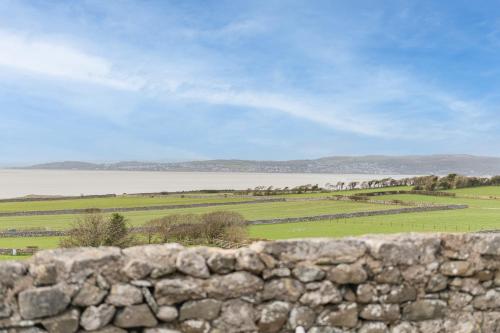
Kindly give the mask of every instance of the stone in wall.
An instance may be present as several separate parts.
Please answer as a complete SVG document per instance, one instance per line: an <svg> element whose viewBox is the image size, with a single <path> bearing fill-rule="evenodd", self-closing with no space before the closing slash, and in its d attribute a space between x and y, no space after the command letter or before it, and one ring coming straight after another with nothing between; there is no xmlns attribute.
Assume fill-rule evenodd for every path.
<svg viewBox="0 0 500 333"><path fill-rule="evenodd" d="M496 234L405 234L389 236L375 236L359 238L297 240L255 243L248 248L233 250L197 247L187 248L174 244L141 246L122 250L115 248L88 248L42 251L26 262L0 262L0 332L72 333L77 332L117 333L130 332L158 333L295 332L318 333L500 333L500 237Z"/></svg>

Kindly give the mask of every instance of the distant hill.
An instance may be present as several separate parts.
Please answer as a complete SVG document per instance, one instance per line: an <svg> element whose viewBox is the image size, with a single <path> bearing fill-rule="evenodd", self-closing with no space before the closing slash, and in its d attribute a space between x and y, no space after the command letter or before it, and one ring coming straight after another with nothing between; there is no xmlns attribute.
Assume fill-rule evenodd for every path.
<svg viewBox="0 0 500 333"><path fill-rule="evenodd" d="M160 171L237 172L291 173L321 173L344 174L406 174L410 175L425 174L431 174L442 175L450 173L457 173L465 175L488 176L500 174L500 157L485 157L466 155L417 155L413 156L344 156L328 157L310 160L270 161L236 160L214 160L168 163L144 162L125 162L98 164L74 161L58 162L34 165L27 169L86 170L115 170L138 171Z"/></svg>

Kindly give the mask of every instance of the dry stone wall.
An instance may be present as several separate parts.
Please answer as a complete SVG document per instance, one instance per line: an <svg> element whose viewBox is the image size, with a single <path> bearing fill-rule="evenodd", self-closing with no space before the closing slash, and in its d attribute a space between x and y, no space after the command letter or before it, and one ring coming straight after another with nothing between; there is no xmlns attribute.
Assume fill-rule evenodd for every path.
<svg viewBox="0 0 500 333"><path fill-rule="evenodd" d="M132 332L157 333L293 332L326 333L354 332L365 333L500 333L500 234L407 234L392 236L378 236L359 238L296 240L254 243L250 247L236 250L223 250L212 248L185 248L176 244L142 246L125 249L111 248L62 249L39 252L28 262L5 262L0 264L0 332L55 333L90 332L109 333Z"/></svg>

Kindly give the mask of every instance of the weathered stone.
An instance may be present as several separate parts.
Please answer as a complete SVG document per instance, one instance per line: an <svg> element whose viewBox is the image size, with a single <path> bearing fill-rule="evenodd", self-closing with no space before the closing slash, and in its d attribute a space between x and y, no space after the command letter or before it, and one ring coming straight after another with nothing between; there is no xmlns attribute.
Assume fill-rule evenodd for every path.
<svg viewBox="0 0 500 333"><path fill-rule="evenodd" d="M123 329L110 325L98 330L92 331L92 333L127 333L127 331ZM83 331L79 331L79 333L83 333Z"/></svg>
<svg viewBox="0 0 500 333"><path fill-rule="evenodd" d="M334 310L326 310L321 313L318 318L317 321L319 325L334 326L348 328L353 328L357 326L358 322L358 306L354 303L349 303L347 304L341 304Z"/></svg>
<svg viewBox="0 0 500 333"><path fill-rule="evenodd" d="M362 284L358 286L357 287L356 291L357 301L360 303L370 303L375 302L378 300L377 293L378 295L377 290L373 285L367 284Z"/></svg>
<svg viewBox="0 0 500 333"><path fill-rule="evenodd" d="M123 271L128 278L135 280L142 279L146 277L152 272L153 268L153 266L148 262L143 260L133 259L135 260L131 260L124 266Z"/></svg>
<svg viewBox="0 0 500 333"><path fill-rule="evenodd" d="M203 256L192 250L184 250L177 255L176 266L178 270L188 275L198 278L209 278L210 274L208 267Z"/></svg>
<svg viewBox="0 0 500 333"><path fill-rule="evenodd" d="M461 280L460 289L460 290L471 294L475 296L484 294L486 292L484 287L481 284L478 279L474 278L465 278Z"/></svg>
<svg viewBox="0 0 500 333"><path fill-rule="evenodd" d="M294 302L298 300L302 294L304 290L303 285L299 281L289 278L282 278L268 281L264 285L264 289L262 295L263 300L277 300L290 302Z"/></svg>
<svg viewBox="0 0 500 333"><path fill-rule="evenodd" d="M342 239L333 241L330 239L312 239L308 240L289 240L270 242L258 242L251 245L251 248L258 252L267 253L282 261L286 262L309 261L315 263L329 264L348 263L352 263L365 254L366 248L364 241L353 239Z"/></svg>
<svg viewBox="0 0 500 333"><path fill-rule="evenodd" d="M52 285L57 282L57 272L55 264L42 264L40 265L35 265L30 268L30 272L34 277L34 286L43 286Z"/></svg>
<svg viewBox="0 0 500 333"><path fill-rule="evenodd" d="M403 322L392 327L390 332L393 333L418 333L418 329L417 328L412 326L411 324L407 322Z"/></svg>
<svg viewBox="0 0 500 333"><path fill-rule="evenodd" d="M259 256L255 251L248 249L242 249L237 252L236 257L236 269L241 270L249 271L253 273L257 274L261 272L266 268L264 264L261 260Z"/></svg>
<svg viewBox="0 0 500 333"><path fill-rule="evenodd" d="M486 310L499 309L500 307L500 292L495 290L489 290L483 295L475 297L473 302L474 308L481 310Z"/></svg>
<svg viewBox="0 0 500 333"><path fill-rule="evenodd" d="M158 323L155 317L149 308L146 304L141 304L139 305L134 305L128 306L118 311L115 317L114 321L114 325L124 328L145 327L155 327Z"/></svg>
<svg viewBox="0 0 500 333"><path fill-rule="evenodd" d="M152 266L151 277L154 278L159 278L172 273L176 271L176 260L178 253L182 251L185 248L178 244L168 243L166 244L137 246L124 249L123 252L124 256L129 260L139 260L147 262Z"/></svg>
<svg viewBox="0 0 500 333"><path fill-rule="evenodd" d="M214 252L207 260L207 264L211 271L215 273L222 274L226 274L234 271L236 264L236 259L234 253L222 252Z"/></svg>
<svg viewBox="0 0 500 333"><path fill-rule="evenodd" d="M73 333L77 331L79 326L79 319L80 315L78 310L74 309L55 317L43 320L41 322L45 329L50 333Z"/></svg>
<svg viewBox="0 0 500 333"><path fill-rule="evenodd" d="M440 271L443 275L448 276L462 276L460 277L470 276L474 274L474 271L472 265L467 261L450 261L443 263L440 268Z"/></svg>
<svg viewBox="0 0 500 333"><path fill-rule="evenodd" d="M149 307L154 313L158 312L159 307L151 292L148 288L145 287L141 288L141 289L144 299L146 303Z"/></svg>
<svg viewBox="0 0 500 333"><path fill-rule="evenodd" d="M165 279L158 281L155 285L155 292L154 297L159 305L170 305L188 300L200 299L206 296L203 286L204 280L196 279L189 277L185 277L183 278Z"/></svg>
<svg viewBox="0 0 500 333"><path fill-rule="evenodd" d="M447 288L448 280L446 276L439 274L430 277L429 281L426 288L426 291L431 292L436 292L441 291Z"/></svg>
<svg viewBox="0 0 500 333"><path fill-rule="evenodd" d="M58 314L65 310L70 303L70 299L61 286L57 285L56 286L36 288L23 291L19 294L19 309L21 316L25 319L32 319L51 316Z"/></svg>
<svg viewBox="0 0 500 333"><path fill-rule="evenodd" d="M110 323L116 311L115 307L111 305L106 304L102 304L98 306L91 306L85 309L81 316L80 321L81 326L87 331L91 331L98 330L103 328Z"/></svg>
<svg viewBox="0 0 500 333"><path fill-rule="evenodd" d="M306 306L295 306L290 312L288 321L289 325L292 329L296 329L298 327L302 327L307 329L311 327L314 323L316 319L316 314L313 310Z"/></svg>
<svg viewBox="0 0 500 333"><path fill-rule="evenodd" d="M251 304L237 299L228 301L223 304L220 316L213 321L213 327L221 332L254 332L258 330L255 324L256 315L253 307Z"/></svg>
<svg viewBox="0 0 500 333"><path fill-rule="evenodd" d="M370 322L363 324L363 326L359 329L358 333L389 333L387 326L385 323L377 322Z"/></svg>
<svg viewBox="0 0 500 333"><path fill-rule="evenodd" d="M126 306L141 303L143 299L143 295L140 289L131 285L127 284L114 284L111 288L110 292L106 300L107 303L112 304L116 306Z"/></svg>
<svg viewBox="0 0 500 333"><path fill-rule="evenodd" d="M427 236L410 234L408 235L390 235L365 238L365 242L369 247L370 252L374 258L381 260L387 266L392 266L401 264L405 265L426 264L434 261L439 250L441 241L437 238L431 235Z"/></svg>
<svg viewBox="0 0 500 333"><path fill-rule="evenodd" d="M391 289L389 294L381 296L380 301L384 303L398 304L410 301L416 300L417 292L416 288L406 284L404 284L397 287Z"/></svg>
<svg viewBox="0 0 500 333"><path fill-rule="evenodd" d="M374 321L393 322L399 320L401 316L400 309L398 304L368 304L361 310L360 315L361 318Z"/></svg>
<svg viewBox="0 0 500 333"><path fill-rule="evenodd" d="M143 333L186 333L177 330L164 327L159 327L157 328L147 328L143 330Z"/></svg>
<svg viewBox="0 0 500 333"><path fill-rule="evenodd" d="M342 329L333 327L317 326L313 326L315 327L311 327L307 332L308 333L344 333L346 332Z"/></svg>
<svg viewBox="0 0 500 333"><path fill-rule="evenodd" d="M375 281L379 283L393 284L397 284L401 283L402 277L401 278L401 273L399 269L391 266L384 269L380 273L375 276Z"/></svg>
<svg viewBox="0 0 500 333"><path fill-rule="evenodd" d="M449 294L448 301L448 305L451 310L460 310L464 309L467 305L469 305L473 298L474 297L470 295L465 293L456 292L452 292Z"/></svg>
<svg viewBox="0 0 500 333"><path fill-rule="evenodd" d="M288 314L291 307L289 303L279 301L275 301L266 304L261 307L260 319L258 324L259 332L270 333L279 332L286 322L288 318Z"/></svg>
<svg viewBox="0 0 500 333"><path fill-rule="evenodd" d="M209 297L221 299L226 299L235 298L247 295L252 295L263 289L264 284L262 280L256 276L250 273L241 271L243 272L236 272L221 276L214 276L207 281L206 288Z"/></svg>
<svg viewBox="0 0 500 333"><path fill-rule="evenodd" d="M116 263L121 256L121 249L112 247L103 247L95 248L90 247L86 248L60 249L46 250L42 252L38 252L33 256L33 260L36 265L43 264L55 264L57 271L58 279L68 279L75 282L82 282L92 272L104 270L108 267Z"/></svg>
<svg viewBox="0 0 500 333"><path fill-rule="evenodd" d="M211 327L209 323L203 320L196 320L190 319L192 320L187 320L183 322L180 326L183 333L207 333L209 332Z"/></svg>
<svg viewBox="0 0 500 333"><path fill-rule="evenodd" d="M24 276L27 273L28 267L25 263L12 261L6 261L1 263L0 268L0 278L1 284L7 287L12 287L16 281L18 281L20 277Z"/></svg>
<svg viewBox="0 0 500 333"><path fill-rule="evenodd" d="M332 281L339 284L359 284L364 282L367 278L367 273L362 267L358 265L353 265L341 264L329 270L327 278Z"/></svg>
<svg viewBox="0 0 500 333"><path fill-rule="evenodd" d="M273 277L289 277L291 276L291 272L289 268L283 267L279 268L269 269L265 269L262 273L262 277L266 280L269 279Z"/></svg>
<svg viewBox="0 0 500 333"><path fill-rule="evenodd" d="M189 319L200 319L209 320L215 319L219 315L222 304L222 302L214 299L205 299L198 301L190 301L183 303L180 309L179 313L179 320L183 321Z"/></svg>
<svg viewBox="0 0 500 333"><path fill-rule="evenodd" d="M342 302L342 296L338 288L333 285L330 281L324 281L315 283L317 285L317 289L304 293L300 299L300 303L311 306L315 307L320 305L329 304L336 304Z"/></svg>
<svg viewBox="0 0 500 333"><path fill-rule="evenodd" d="M322 280L325 277L326 273L317 266L316 265L308 264L301 264L294 268L292 272L295 277L299 280L304 283Z"/></svg>
<svg viewBox="0 0 500 333"><path fill-rule="evenodd" d="M107 294L107 291L103 290L97 286L86 283L78 292L73 299L72 304L83 307L100 304L104 298Z"/></svg>
<svg viewBox="0 0 500 333"><path fill-rule="evenodd" d="M160 306L156 315L156 317L162 321L166 322L170 322L175 320L178 316L178 311L176 307L170 306Z"/></svg>
<svg viewBox="0 0 500 333"><path fill-rule="evenodd" d="M446 303L442 301L438 300L419 300L409 304L403 308L403 318L407 320L414 321L418 321L436 319L444 317L446 313Z"/></svg>

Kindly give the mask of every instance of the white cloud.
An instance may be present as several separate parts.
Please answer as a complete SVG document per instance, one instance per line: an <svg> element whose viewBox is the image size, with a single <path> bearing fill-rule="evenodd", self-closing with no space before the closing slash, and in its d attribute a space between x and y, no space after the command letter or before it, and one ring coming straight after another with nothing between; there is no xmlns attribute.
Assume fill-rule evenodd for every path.
<svg viewBox="0 0 500 333"><path fill-rule="evenodd" d="M110 87L122 90L135 90L139 89L142 83L138 78L121 77L114 72L112 64L106 59L86 53L75 48L67 45L25 35L0 31L0 65L12 69L19 70L52 77L86 82Z"/></svg>

